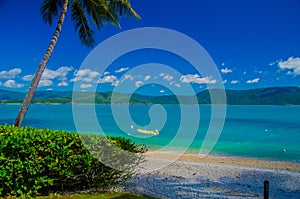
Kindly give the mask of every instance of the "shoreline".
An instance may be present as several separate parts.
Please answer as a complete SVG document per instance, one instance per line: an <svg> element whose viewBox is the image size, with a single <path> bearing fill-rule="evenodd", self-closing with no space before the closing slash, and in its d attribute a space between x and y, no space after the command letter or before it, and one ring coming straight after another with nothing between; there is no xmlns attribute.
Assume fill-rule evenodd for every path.
<svg viewBox="0 0 300 199"><path fill-rule="evenodd" d="M147 159L147 157L154 158L172 160L188 162L209 163L214 164L226 164L240 166L255 168L265 169L269 169L285 171L296 172L300 173L300 163L296 162L283 161L277 160L269 160L252 158L232 156L220 156L210 155L203 157L198 156L197 154L189 153L185 153L179 157L178 158L179 154L176 152L158 152L149 150L145 155Z"/></svg>
<svg viewBox="0 0 300 199"><path fill-rule="evenodd" d="M138 170L138 174L130 180L124 183L121 187L122 190L151 196L159 198L182 198L186 199L195 198L226 198L230 199L245 198L263 198L264 188L264 181L267 180L270 182L270 198L300 198L300 164L296 163L282 162L230 157L221 157L209 156L202 158L193 154L184 154L177 159L178 154L174 153L158 152L149 151L145 155L146 162L141 166L142 170Z"/></svg>

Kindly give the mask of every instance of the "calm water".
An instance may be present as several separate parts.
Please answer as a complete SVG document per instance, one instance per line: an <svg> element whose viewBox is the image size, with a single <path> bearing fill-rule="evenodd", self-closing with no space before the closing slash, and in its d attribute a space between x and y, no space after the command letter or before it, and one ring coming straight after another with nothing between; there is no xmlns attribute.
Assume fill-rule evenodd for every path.
<svg viewBox="0 0 300 199"><path fill-rule="evenodd" d="M192 114L187 114L183 116L186 123L182 130L185 132L178 135L177 131L180 126L181 119L180 116L182 112L179 106L175 105L168 105L164 106L166 116L166 120L158 136L143 135L137 132L137 125L144 126L151 124L151 119L163 120L164 113L152 111L149 117L149 108L152 106L144 105L133 105L129 106L132 121L123 120L124 126L122 131L116 123L112 113L110 105L96 105L95 109L101 130L96 126L93 125L93 115L89 105L76 105L79 111L79 120L75 123L73 119L72 109L72 105L32 105L24 122L23 125L41 128L59 129L69 131L77 131L76 126L82 131L89 133L101 133L102 130L105 135L122 136L129 137L138 143L142 143L154 149L159 149L167 145L169 151L180 150L191 141L190 152L198 153L208 129L211 115L211 110L210 106L200 106L200 120ZM209 154L224 156L237 156L275 160L300 161L300 106L227 106L227 114L225 120L225 124L220 137L212 152ZM0 124L12 124L16 115L20 105L0 105ZM122 118L128 118L122 109L128 105L115 105L121 109L114 114ZM193 131L195 123L199 126L194 138ZM184 107L188 109L197 109L197 106L190 105ZM150 126L153 131L155 126ZM286 152L281 151L285 148ZM218 121L223 118L217 118ZM149 126L143 128L148 129Z"/></svg>

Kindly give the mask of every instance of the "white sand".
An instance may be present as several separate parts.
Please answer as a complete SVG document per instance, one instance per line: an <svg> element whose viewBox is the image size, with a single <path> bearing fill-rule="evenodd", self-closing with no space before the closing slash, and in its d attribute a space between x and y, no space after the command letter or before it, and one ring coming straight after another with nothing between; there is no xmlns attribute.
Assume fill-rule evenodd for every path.
<svg viewBox="0 0 300 199"><path fill-rule="evenodd" d="M239 159L229 158L230 161L224 158L214 158L200 159L194 156L185 155L174 163L168 154L150 154L147 154L147 161L144 166L148 168L151 172L147 173L143 172L139 175L126 183L123 186L126 191L144 194L160 198L263 198L263 184L265 180L269 180L270 184L270 198L300 198L300 181L299 164L295 164L279 162L269 162L247 159ZM162 165L167 167L158 170Z"/></svg>

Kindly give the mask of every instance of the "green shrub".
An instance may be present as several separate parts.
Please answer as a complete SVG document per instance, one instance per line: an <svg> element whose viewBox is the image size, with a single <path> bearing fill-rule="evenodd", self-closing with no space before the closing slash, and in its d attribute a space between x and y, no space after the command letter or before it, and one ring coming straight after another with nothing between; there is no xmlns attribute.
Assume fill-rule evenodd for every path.
<svg viewBox="0 0 300 199"><path fill-rule="evenodd" d="M106 137L93 135L80 135L75 133L45 129L40 129L25 127L20 128L6 125L0 127L0 196L6 196L10 195L15 196L29 196L42 195L64 191L72 191L88 189L105 189L118 184L131 177L134 173L134 169L143 159L141 155L146 150L141 146L136 145L127 139L121 138ZM121 164L120 170L114 169L109 166L115 164ZM131 153L124 153L124 149Z"/></svg>

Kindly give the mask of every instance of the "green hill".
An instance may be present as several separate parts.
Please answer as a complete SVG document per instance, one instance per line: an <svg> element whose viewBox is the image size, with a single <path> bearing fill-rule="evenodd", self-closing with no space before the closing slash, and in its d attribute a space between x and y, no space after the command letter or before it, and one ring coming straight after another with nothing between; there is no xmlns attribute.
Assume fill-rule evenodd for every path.
<svg viewBox="0 0 300 199"><path fill-rule="evenodd" d="M23 100L25 96L25 94L23 93L12 91L4 90L0 89L0 100L3 101L21 100Z"/></svg>
<svg viewBox="0 0 300 199"><path fill-rule="evenodd" d="M247 90L226 90L227 104L234 105L300 105L300 87L272 87L270 88L262 88ZM112 92L99 92L95 93L85 92L77 92L73 93L70 91L37 91L34 97L33 103L86 103L107 104L111 103ZM130 99L130 103L135 104L178 104L179 102L186 104L194 104L196 103L191 96L177 96L173 95L155 96L146 96L138 94L133 94ZM26 93L4 90L0 90L0 103L21 103ZM209 91L207 90L200 92L196 95L199 104L210 104L211 102ZM129 103L126 101L129 95L121 93L114 93L114 103ZM72 100L72 96L76 96L76 100ZM214 92L221 92L221 90L214 90ZM214 103L220 103L219 101Z"/></svg>
<svg viewBox="0 0 300 199"><path fill-rule="evenodd" d="M300 105L300 88L298 87L273 87L271 88L263 88L241 91L229 90L225 93L227 93L227 98L228 104L235 104L246 105L250 104L255 105Z"/></svg>

